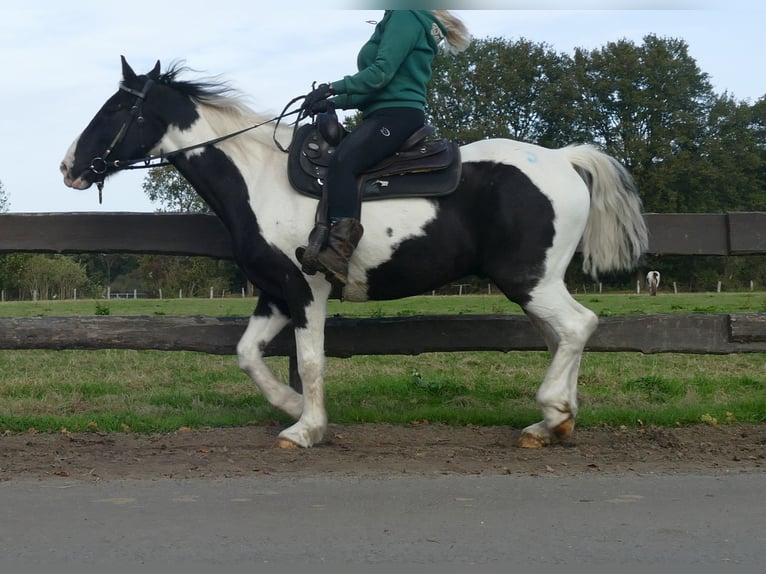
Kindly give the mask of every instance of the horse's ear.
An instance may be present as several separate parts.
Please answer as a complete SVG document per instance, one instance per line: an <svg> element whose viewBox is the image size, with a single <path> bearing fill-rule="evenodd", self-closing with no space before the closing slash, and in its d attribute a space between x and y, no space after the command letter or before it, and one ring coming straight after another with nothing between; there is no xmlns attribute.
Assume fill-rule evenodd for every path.
<svg viewBox="0 0 766 574"><path fill-rule="evenodd" d="M135 73L128 63L124 56L121 56L122 69L123 79L126 82L133 80L137 77Z"/></svg>
<svg viewBox="0 0 766 574"><path fill-rule="evenodd" d="M158 59L154 67L148 75L149 78L155 81L159 79L161 66L160 67L160 62Z"/></svg>

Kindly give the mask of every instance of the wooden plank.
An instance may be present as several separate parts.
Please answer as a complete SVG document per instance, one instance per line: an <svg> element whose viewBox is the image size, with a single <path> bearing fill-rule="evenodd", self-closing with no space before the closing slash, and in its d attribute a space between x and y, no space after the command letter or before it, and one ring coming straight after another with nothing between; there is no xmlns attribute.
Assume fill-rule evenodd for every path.
<svg viewBox="0 0 766 574"><path fill-rule="evenodd" d="M135 316L0 318L0 349L101 349L110 348L133 349L184 350L216 354L235 354L237 343L247 325L248 318L219 317ZM331 318L327 321L326 350L328 356L343 357L358 355L414 355L430 352L545 350L542 338L523 315L462 315L458 316L424 316L372 319ZM586 348L590 351L659 353L664 352L720 354L746 352L766 352L766 337L762 336L763 314L711 315L682 315L670 314L603 318ZM295 347L290 330L284 330L266 349L266 355L288 356Z"/></svg>
<svg viewBox="0 0 766 574"><path fill-rule="evenodd" d="M247 324L247 318L211 317L200 317L97 316L87 317L68 317L0 318L0 349L73 349L77 350L120 349L186 350L217 354L232 354L236 352L236 345Z"/></svg>
<svg viewBox="0 0 766 574"><path fill-rule="evenodd" d="M148 253L208 256L231 259L231 247L228 233L216 216L207 214L87 213L61 214L0 214L0 252L99 253ZM645 214L650 234L649 252L654 254L715 255L754 253L766 253L766 212L744 212L724 214Z"/></svg>
<svg viewBox="0 0 766 574"><path fill-rule="evenodd" d="M207 214L91 213L42 214L0 214L0 252L94 253L133 253L183 255L197 255L228 259L232 258L232 249L228 232L216 216Z"/></svg>
<svg viewBox="0 0 766 574"><path fill-rule="evenodd" d="M740 315L714 314L659 314L643 316L612 317L601 319L599 327L585 348L592 351L638 351L646 354L668 352L699 354L724 354L744 352L766 352L766 341L749 340L735 341L730 336L730 323Z"/></svg>
<svg viewBox="0 0 766 574"><path fill-rule="evenodd" d="M541 337L524 315L463 315L445 316L417 316L373 319L333 318L327 320L326 345L329 355L339 357L369 354L393 354L414 355L431 352L541 350L546 348Z"/></svg>
<svg viewBox="0 0 766 574"><path fill-rule="evenodd" d="M726 214L666 214L655 213L644 215L649 231L649 253L660 255L727 255L729 251L728 236L728 223Z"/></svg>
<svg viewBox="0 0 766 574"><path fill-rule="evenodd" d="M728 214L730 234L730 252L735 255L740 254L745 254L766 253L766 212L732 212Z"/></svg>
<svg viewBox="0 0 766 574"><path fill-rule="evenodd" d="M737 314L731 316L730 327L730 336L731 340L739 343L758 342L766 342L766 313L754 313L750 314Z"/></svg>

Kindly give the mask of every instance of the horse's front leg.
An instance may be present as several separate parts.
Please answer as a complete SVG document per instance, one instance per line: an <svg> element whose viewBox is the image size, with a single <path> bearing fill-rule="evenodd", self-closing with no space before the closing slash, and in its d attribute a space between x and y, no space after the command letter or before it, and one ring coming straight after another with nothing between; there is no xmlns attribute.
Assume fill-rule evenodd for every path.
<svg viewBox="0 0 766 574"><path fill-rule="evenodd" d="M306 309L306 325L296 326L294 330L298 368L303 390L303 409L299 419L295 424L280 433L276 446L282 448L310 447L322 441L327 429L327 417L325 405L325 387L324 383L325 357L324 349L326 308L329 285L325 283L328 289L314 289L315 298Z"/></svg>
<svg viewBox="0 0 766 574"><path fill-rule="evenodd" d="M260 296L254 313L250 319L248 325L237 346L238 359L240 368L249 375L269 403L283 411L294 419L299 419L303 410L303 397L288 385L278 380L263 360L263 351L266 346L289 322L289 318L264 296Z"/></svg>

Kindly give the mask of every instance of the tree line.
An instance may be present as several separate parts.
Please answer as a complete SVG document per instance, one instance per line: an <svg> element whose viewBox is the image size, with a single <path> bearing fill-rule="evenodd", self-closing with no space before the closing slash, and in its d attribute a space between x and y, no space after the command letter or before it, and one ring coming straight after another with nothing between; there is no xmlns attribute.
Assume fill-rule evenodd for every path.
<svg viewBox="0 0 766 574"><path fill-rule="evenodd" d="M553 148L576 143L594 143L626 165L635 178L646 212L691 212L766 211L766 94L755 102L737 100L733 94L715 92L706 73L699 68L684 40L647 35L639 44L623 39L593 50L576 49L571 55L556 51L547 44L501 38L478 39L461 55L435 59L426 116L441 136L462 143L493 137L517 139ZM210 287L237 292L247 282L232 263L188 257L85 255L68 257L82 272L82 288L97 292L107 285L119 288L126 281L150 293L183 289L188 293L206 293ZM766 285L766 256L713 257L647 256L646 267L659 269L686 290L709 290L721 279L731 288L745 288L752 279L760 286ZM142 185L145 193L165 211L207 211L207 207L173 168L151 169ZM0 258L0 287L26 292L40 280L25 261L40 257L56 260L64 257L16 254ZM567 282L576 286L590 281L580 273L577 257L567 273ZM635 285L636 275L623 274L604 279L619 287ZM0 210L7 207L7 198L0 183ZM70 276L65 285L72 286L72 268L57 273ZM460 282L482 284L476 277ZM351 129L356 121L353 117L346 122Z"/></svg>
<svg viewBox="0 0 766 574"><path fill-rule="evenodd" d="M594 143L623 163L635 177L646 212L707 212L765 210L766 202L766 94L756 102L740 101L728 93L715 94L708 77L689 54L689 47L683 40L647 35L639 45L624 39L592 51L576 50L572 56L556 52L546 45L498 38L477 41L467 51L452 58L437 60L428 115L444 136L462 143L484 138L505 137L555 147L582 142Z"/></svg>

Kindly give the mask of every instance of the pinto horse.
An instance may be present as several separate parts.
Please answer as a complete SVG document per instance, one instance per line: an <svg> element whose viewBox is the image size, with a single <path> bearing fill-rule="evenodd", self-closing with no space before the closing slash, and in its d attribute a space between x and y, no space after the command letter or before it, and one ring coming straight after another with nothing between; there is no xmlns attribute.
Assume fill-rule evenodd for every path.
<svg viewBox="0 0 766 574"><path fill-rule="evenodd" d="M647 273L646 280L647 286L649 290L649 294L652 296L656 296L657 292L660 282L660 271L650 271Z"/></svg>
<svg viewBox="0 0 766 574"><path fill-rule="evenodd" d="M618 161L587 144L552 150L508 139L485 139L461 147L462 171L458 190L444 197L391 199L366 203L361 211L365 233L350 262L349 281L342 295L346 301L387 300L422 294L470 274L487 278L521 308L540 331L553 358L536 396L544 419L522 430L519 446L540 447L571 436L577 411L577 378L583 349L598 323L596 315L570 297L562 278L577 248L581 243L585 271L596 277L598 273L635 267L647 245L647 232L632 177ZM60 168L67 186L83 190L129 165L159 157L168 159L214 211L230 233L235 261L260 292L254 312L237 346L238 362L270 403L297 421L280 432L276 447L310 447L322 441L326 432L324 327L332 285L322 274L304 275L294 252L303 245L315 221L316 200L292 190L286 170L286 156L274 142L290 140L291 128L251 129L271 121L247 108L222 83L182 80L184 68L175 64L162 74L159 61L150 72L139 76L122 57L122 79L118 91L108 99L67 152ZM265 346L289 324L294 333L302 394L276 378L262 359Z"/></svg>

